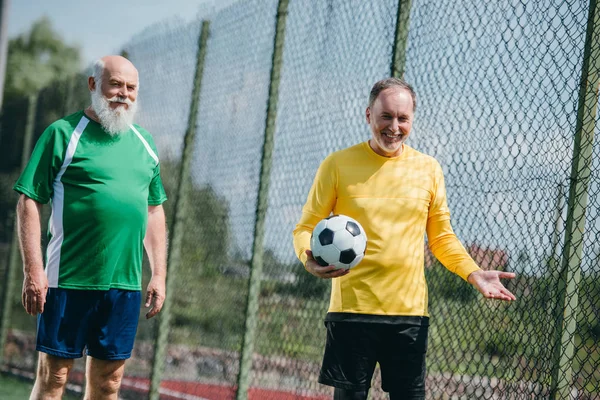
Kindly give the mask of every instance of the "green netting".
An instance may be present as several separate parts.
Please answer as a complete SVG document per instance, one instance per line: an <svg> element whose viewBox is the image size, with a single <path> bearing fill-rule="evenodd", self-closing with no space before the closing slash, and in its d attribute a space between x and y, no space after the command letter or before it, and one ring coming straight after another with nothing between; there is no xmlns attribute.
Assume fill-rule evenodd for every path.
<svg viewBox="0 0 600 400"><path fill-rule="evenodd" d="M179 293L175 301L174 316L179 328L171 330L171 343L178 348L178 358L167 364L166 375L177 379L185 369L189 379L202 383L216 383L233 387L238 379L240 351L244 333L244 312L247 300L249 265L254 229L257 194L269 83L269 73L275 22L276 1L249 1L242 9L236 5L224 9L211 17L193 153L191 163L188 215L192 217L185 221L181 271L187 271L178 278ZM187 347L195 349L192 357L184 351Z"/></svg>
<svg viewBox="0 0 600 400"><path fill-rule="evenodd" d="M579 293L580 302L577 321L576 352L574 359L575 370L574 379L579 389L593 398L600 392L600 355L598 351L598 343L600 339L600 219L597 212L600 208L600 144L596 141L592 155L593 163L589 191L589 206L586 218L586 236L584 244L585 260L582 264L583 277Z"/></svg>
<svg viewBox="0 0 600 400"><path fill-rule="evenodd" d="M508 285L519 297L519 301L509 306L484 304L474 295L466 295L463 304L448 302L447 279L430 269L431 314L433 319L429 363L431 394L463 396L525 396L532 393L541 398L548 396L552 368L556 310L560 305L556 289L558 277L555 270L561 263L566 213L565 200L568 192L580 77L588 9L584 2L488 2L462 1L442 4L415 2L412 11L407 54L406 79L414 84L420 100L411 141L418 148L438 158L443 166L455 231L480 265L517 272L519 277ZM481 376L494 377L487 389L482 389Z"/></svg>
<svg viewBox="0 0 600 400"><path fill-rule="evenodd" d="M317 380L325 339L325 329L322 323L329 297L329 282L317 280L306 272L295 256L291 233L298 219L318 165L328 153L369 138L369 132L364 116L369 89L374 82L389 75L395 27L397 1L382 1L371 4L359 1L341 2L290 2L279 99L265 238L265 278L260 304L257 351L263 356L261 368L257 368L253 377L253 385L301 394L323 395L330 392L329 388L318 384ZM274 392L267 398L276 399L281 394Z"/></svg>
<svg viewBox="0 0 600 400"><path fill-rule="evenodd" d="M199 22L185 23L173 19L151 26L128 42L124 47L127 56L137 67L140 78L140 111L136 122L153 134L161 165L161 175L169 200L165 204L165 211L169 221L173 220L175 199L179 182L179 174L183 144L190 109L193 80L196 62L197 39L199 32ZM157 330L158 319L146 320L144 309L141 313L134 352L127 373L129 377L150 378L154 356L154 346ZM147 261L145 259L143 282L144 291L151 276Z"/></svg>

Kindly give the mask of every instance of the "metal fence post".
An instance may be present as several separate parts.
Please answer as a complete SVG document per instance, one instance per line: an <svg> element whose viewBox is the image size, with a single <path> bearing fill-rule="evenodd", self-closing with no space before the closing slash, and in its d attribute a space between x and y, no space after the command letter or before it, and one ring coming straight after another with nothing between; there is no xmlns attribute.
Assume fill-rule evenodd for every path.
<svg viewBox="0 0 600 400"><path fill-rule="evenodd" d="M395 37L393 45L392 61L390 71L392 77L403 78L405 70L406 54L406 50L408 39L409 30L410 14L412 0L399 0L398 4Z"/></svg>
<svg viewBox="0 0 600 400"><path fill-rule="evenodd" d="M245 333L241 351L237 393L237 400L246 400L250 378L250 371L252 367L252 357L256 332L258 307L263 265L263 244L265 229L265 220L267 208L270 176L274 138L280 78L283 61L283 56L288 0L279 0L277 14L270 80L269 95L267 102L267 111L259 183L259 188L254 229L254 234L245 325Z"/></svg>
<svg viewBox="0 0 600 400"><path fill-rule="evenodd" d="M181 165L180 168L177 195L175 199L174 214L174 219L171 225L171 233L168 260L167 289L167 297L160 315L154 349L149 398L153 400L159 400L159 390L164 368L164 361L167 344L171 318L171 301L168 296L175 291L174 283L178 268L181 263L181 247L184 229L184 220L186 216L186 197L188 189L188 178L193 151L193 147L195 135L203 73L210 25L209 21L203 20L198 43L197 61L191 100L187 129L185 134Z"/></svg>
<svg viewBox="0 0 600 400"><path fill-rule="evenodd" d="M556 330L553 357L551 399L569 399L572 380L572 365L577 317L578 300L585 225L585 216L588 199L588 187L590 179L595 125L600 79L600 11L595 0L590 0L586 37L583 58L571 175L566 226L566 232L558 290L560 305L555 316Z"/></svg>
<svg viewBox="0 0 600 400"><path fill-rule="evenodd" d="M4 287L4 295L2 299L2 317L0 321L0 365L4 364L4 350L7 338L8 330L11 321L14 292L14 283L17 269L20 264L20 259L18 237L18 229L17 218L15 214L15 219L13 227L13 233L10 246L8 264L5 272ZM28 104L25 128L23 134L23 144L20 170L23 171L29 159L32 148L33 135L35 124L35 117L37 109L38 94L28 96Z"/></svg>
<svg viewBox="0 0 600 400"><path fill-rule="evenodd" d="M551 244L551 256L549 265L551 274L555 275L557 266L556 261L560 256L560 243L561 235L564 230L563 215L565 199L565 189L562 183L559 183L557 187L557 201L554 228L552 235Z"/></svg>

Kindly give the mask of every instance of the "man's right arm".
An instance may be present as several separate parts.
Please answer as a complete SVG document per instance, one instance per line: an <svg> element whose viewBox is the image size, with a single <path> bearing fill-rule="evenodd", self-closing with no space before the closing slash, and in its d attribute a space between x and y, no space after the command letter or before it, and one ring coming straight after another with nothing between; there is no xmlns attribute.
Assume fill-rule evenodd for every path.
<svg viewBox="0 0 600 400"><path fill-rule="evenodd" d="M337 269L333 266L320 266L314 259L310 250L310 238L315 225L322 219L330 215L333 210L337 198L335 168L329 156L320 166L315 177L304 206L301 218L293 232L294 239L293 244L297 256L309 273L320 278L326 279L333 278L347 274L348 270Z"/></svg>
<svg viewBox="0 0 600 400"><path fill-rule="evenodd" d="M48 281L44 271L41 243L41 225L40 221L41 209L42 204L21 193L17 206L17 223L18 235L23 264L24 279L22 293L22 303L28 314L33 315L43 312L48 286Z"/></svg>

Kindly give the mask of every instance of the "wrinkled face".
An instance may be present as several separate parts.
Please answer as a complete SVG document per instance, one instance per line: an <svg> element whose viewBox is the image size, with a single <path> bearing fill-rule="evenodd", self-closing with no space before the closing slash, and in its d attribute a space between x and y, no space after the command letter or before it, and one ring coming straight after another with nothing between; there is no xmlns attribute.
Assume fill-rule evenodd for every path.
<svg viewBox="0 0 600 400"><path fill-rule="evenodd" d="M405 89L392 87L381 91L371 107L366 108L366 119L371 129L372 137L369 142L372 149L378 154L385 157L394 157L401 154L403 144L409 136L412 126L414 115L412 98L409 92Z"/></svg>
<svg viewBox="0 0 600 400"><path fill-rule="evenodd" d="M119 66L107 66L104 71L100 87L101 93L107 100L111 101L110 108L114 110L121 108L127 110L131 103L135 103L138 93L138 74L136 69L132 66L122 62Z"/></svg>

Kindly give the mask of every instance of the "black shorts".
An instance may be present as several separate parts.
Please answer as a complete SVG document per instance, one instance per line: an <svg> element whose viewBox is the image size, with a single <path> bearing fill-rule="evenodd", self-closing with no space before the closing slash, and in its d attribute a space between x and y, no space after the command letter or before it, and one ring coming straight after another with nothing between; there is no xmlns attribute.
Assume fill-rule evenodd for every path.
<svg viewBox="0 0 600 400"><path fill-rule="evenodd" d="M392 392L396 394L404 394L404 398L425 398L425 374L426 370L425 355L427 350L428 324L422 326L411 324L389 324L365 322L340 322L326 321L327 339L323 362L319 377L319 383L339 388L356 391L369 390L376 363L380 365L382 380L382 389L386 392Z"/></svg>

